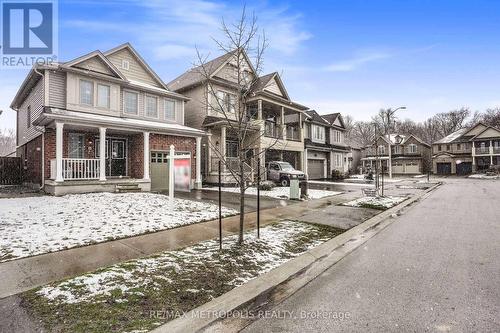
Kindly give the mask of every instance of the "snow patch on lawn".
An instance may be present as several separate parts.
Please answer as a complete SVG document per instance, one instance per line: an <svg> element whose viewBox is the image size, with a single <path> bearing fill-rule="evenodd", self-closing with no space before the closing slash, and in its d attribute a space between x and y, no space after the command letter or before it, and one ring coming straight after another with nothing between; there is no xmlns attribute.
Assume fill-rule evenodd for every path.
<svg viewBox="0 0 500 333"><path fill-rule="evenodd" d="M260 193L261 196L269 197L279 199L289 199L290 191L290 187L274 187L272 190L268 191L261 190ZM337 195L343 192L339 192L324 190L308 189L309 199L319 199L325 197ZM223 187L220 189L224 192L239 193L241 189L234 187ZM251 195L257 195L257 187L249 187L245 192L246 194ZM218 187L207 187L202 190L207 190L218 191Z"/></svg>
<svg viewBox="0 0 500 333"><path fill-rule="evenodd" d="M381 195L376 197L363 197L341 204L345 206L358 207L370 207L381 209L387 209L392 207L398 204L407 199L407 197L389 196L382 197Z"/></svg>
<svg viewBox="0 0 500 333"><path fill-rule="evenodd" d="M176 199L172 208L167 196L150 193L127 193L123 194L103 193L93 193L55 197L49 196L9 199L0 199L0 262L74 247L163 230L185 225L214 219L218 217L218 206L210 203L180 199ZM222 214L225 216L237 214L237 211L223 207Z"/></svg>
<svg viewBox="0 0 500 333"><path fill-rule="evenodd" d="M496 175L489 176L484 174L473 174L469 176L468 177L468 178L479 179L498 179L500 176Z"/></svg>
<svg viewBox="0 0 500 333"><path fill-rule="evenodd" d="M185 292L197 294L203 291L207 293L210 284L201 288L193 286L204 281L190 281L182 278L182 284L175 280L181 273L183 277L191 275L191 271L200 274L197 269L208 262L218 266L225 262L230 262L230 266L237 276L228 283L234 287L241 285L254 278L263 274L329 239L329 237L320 234L318 226L292 221L286 221L261 228L261 238L257 239L254 231L245 233L245 248L236 254L231 252L238 239L237 234L223 238L223 246L225 251L219 252L219 240L209 240L179 250L167 251L150 258L133 260L98 271L42 287L36 294L44 297L52 303L61 304L72 304L84 302L100 303L109 301L110 296L115 302L127 302L127 298L133 295L139 295L139 290L145 293L154 292L155 288L169 288L163 280L172 285L176 292ZM296 252L287 248L292 240L299 241L303 247ZM192 279L196 279L197 274L193 273ZM183 289L177 289L181 284Z"/></svg>

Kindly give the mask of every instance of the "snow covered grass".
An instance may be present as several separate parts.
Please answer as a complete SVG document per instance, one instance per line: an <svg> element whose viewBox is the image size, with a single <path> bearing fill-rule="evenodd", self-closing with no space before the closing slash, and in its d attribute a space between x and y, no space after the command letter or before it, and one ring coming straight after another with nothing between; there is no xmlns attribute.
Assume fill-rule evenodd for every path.
<svg viewBox="0 0 500 333"><path fill-rule="evenodd" d="M179 199L175 199L175 205L171 207L167 196L149 193L128 193L124 194L102 193L70 195L60 197L49 196L9 199L0 199L0 262L69 248L167 229L217 218L218 214L218 208L215 204ZM223 208L222 214L225 216L237 214L235 210Z"/></svg>
<svg viewBox="0 0 500 333"><path fill-rule="evenodd" d="M261 190L259 195L278 199L289 199L290 187L275 187L269 191ZM319 199L324 197L337 195L343 192L339 192L324 190L308 189L309 199ZM240 193L240 189L235 187L222 187L222 192ZM257 187L249 187L245 193L249 195L257 195ZM214 187L202 188L206 190L218 191L218 188Z"/></svg>
<svg viewBox="0 0 500 333"><path fill-rule="evenodd" d="M219 252L218 240L205 241L179 250L170 251L146 258L130 261L67 280L50 284L27 292L21 295L24 304L35 317L43 322L48 331L69 332L123 332L135 330L151 329L171 319L177 314L182 314L270 270L341 233L341 230L323 226L290 221L285 221L261 228L261 239L256 239L254 230L245 234L245 242L243 246L236 246L237 236L229 236L223 239L223 251Z"/></svg>
<svg viewBox="0 0 500 333"><path fill-rule="evenodd" d="M485 174L473 174L469 176L468 177L468 178L479 179L499 179L500 177L499 175L493 175L489 176Z"/></svg>
<svg viewBox="0 0 500 333"><path fill-rule="evenodd" d="M364 197L353 200L342 204L342 205L346 206L367 208L371 208L381 210L385 210L390 208L398 204L407 199L407 197L389 196L382 197L381 195L376 197Z"/></svg>

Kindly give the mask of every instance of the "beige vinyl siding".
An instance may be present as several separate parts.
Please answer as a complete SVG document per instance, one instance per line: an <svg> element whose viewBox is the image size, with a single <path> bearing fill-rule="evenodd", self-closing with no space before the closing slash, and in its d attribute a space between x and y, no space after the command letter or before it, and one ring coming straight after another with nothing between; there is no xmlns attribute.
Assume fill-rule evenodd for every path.
<svg viewBox="0 0 500 333"><path fill-rule="evenodd" d="M108 75L110 75L114 76L115 74L111 72L109 68L101 59L96 56L74 66L81 69L88 70Z"/></svg>
<svg viewBox="0 0 500 333"><path fill-rule="evenodd" d="M66 73L58 71L46 71L46 75L48 75L49 81L48 95L49 99L48 102L48 106L64 109L66 108Z"/></svg>
<svg viewBox="0 0 500 333"><path fill-rule="evenodd" d="M156 80L140 63L131 52L127 49L123 49L108 56L107 57L113 64L127 79L141 82L158 87L163 88ZM127 60L129 63L129 69L127 70L122 68L122 60Z"/></svg>
<svg viewBox="0 0 500 333"><path fill-rule="evenodd" d="M268 83L264 89L265 90L280 96L283 96L282 92L277 83L275 79L272 80L272 81Z"/></svg>
<svg viewBox="0 0 500 333"><path fill-rule="evenodd" d="M192 89L182 93L186 96L192 98L184 105L184 121L186 126L194 127L201 130L203 121L207 115L207 87L203 85L199 85Z"/></svg>
<svg viewBox="0 0 500 333"><path fill-rule="evenodd" d="M20 107L18 111L18 126L17 124L18 132L18 146L24 145L26 143L32 140L41 134L37 129L37 127L32 125L28 128L27 119L27 110L29 106L31 109L31 120L32 122L38 118L43 111L44 99L44 83L43 79L40 79Z"/></svg>

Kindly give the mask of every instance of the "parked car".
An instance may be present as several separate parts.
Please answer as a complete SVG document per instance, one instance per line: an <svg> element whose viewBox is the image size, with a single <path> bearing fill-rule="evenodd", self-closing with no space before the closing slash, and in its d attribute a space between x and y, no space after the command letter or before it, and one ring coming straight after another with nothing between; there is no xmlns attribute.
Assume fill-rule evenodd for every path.
<svg viewBox="0 0 500 333"><path fill-rule="evenodd" d="M268 180L270 180L279 184L282 186L289 186L291 178L297 178L301 180L305 179L305 174L301 171L295 169L291 164L287 162L277 161L273 161L268 163L267 172L267 176Z"/></svg>

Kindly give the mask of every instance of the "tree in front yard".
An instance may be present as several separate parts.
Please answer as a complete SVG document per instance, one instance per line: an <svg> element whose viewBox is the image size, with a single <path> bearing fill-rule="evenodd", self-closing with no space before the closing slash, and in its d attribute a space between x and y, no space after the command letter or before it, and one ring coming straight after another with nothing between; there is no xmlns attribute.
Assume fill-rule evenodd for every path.
<svg viewBox="0 0 500 333"><path fill-rule="evenodd" d="M256 162L258 157L262 157L265 151L259 144L264 133L264 122L255 120L256 110L249 108L248 100L253 96L253 88L258 86L263 64L263 55L268 43L264 33L259 30L256 16L247 17L245 9L243 9L241 16L235 23L228 24L222 19L221 28L223 35L221 39L213 39L221 51L230 55L230 62L232 70L225 73L224 85L228 86L229 94L223 94L216 88L217 80L212 77L213 71L213 62L207 62L207 57L203 57L197 49L198 64L195 69L202 77L208 88L205 107L216 112L221 121L238 143L236 157L230 159L223 155L219 147L211 142L209 147L217 156L223 165L224 169L232 176L239 189L240 206L239 243L243 243L243 230L245 215L245 192L255 174L264 172ZM265 147L267 149L271 148L277 140L273 144Z"/></svg>

